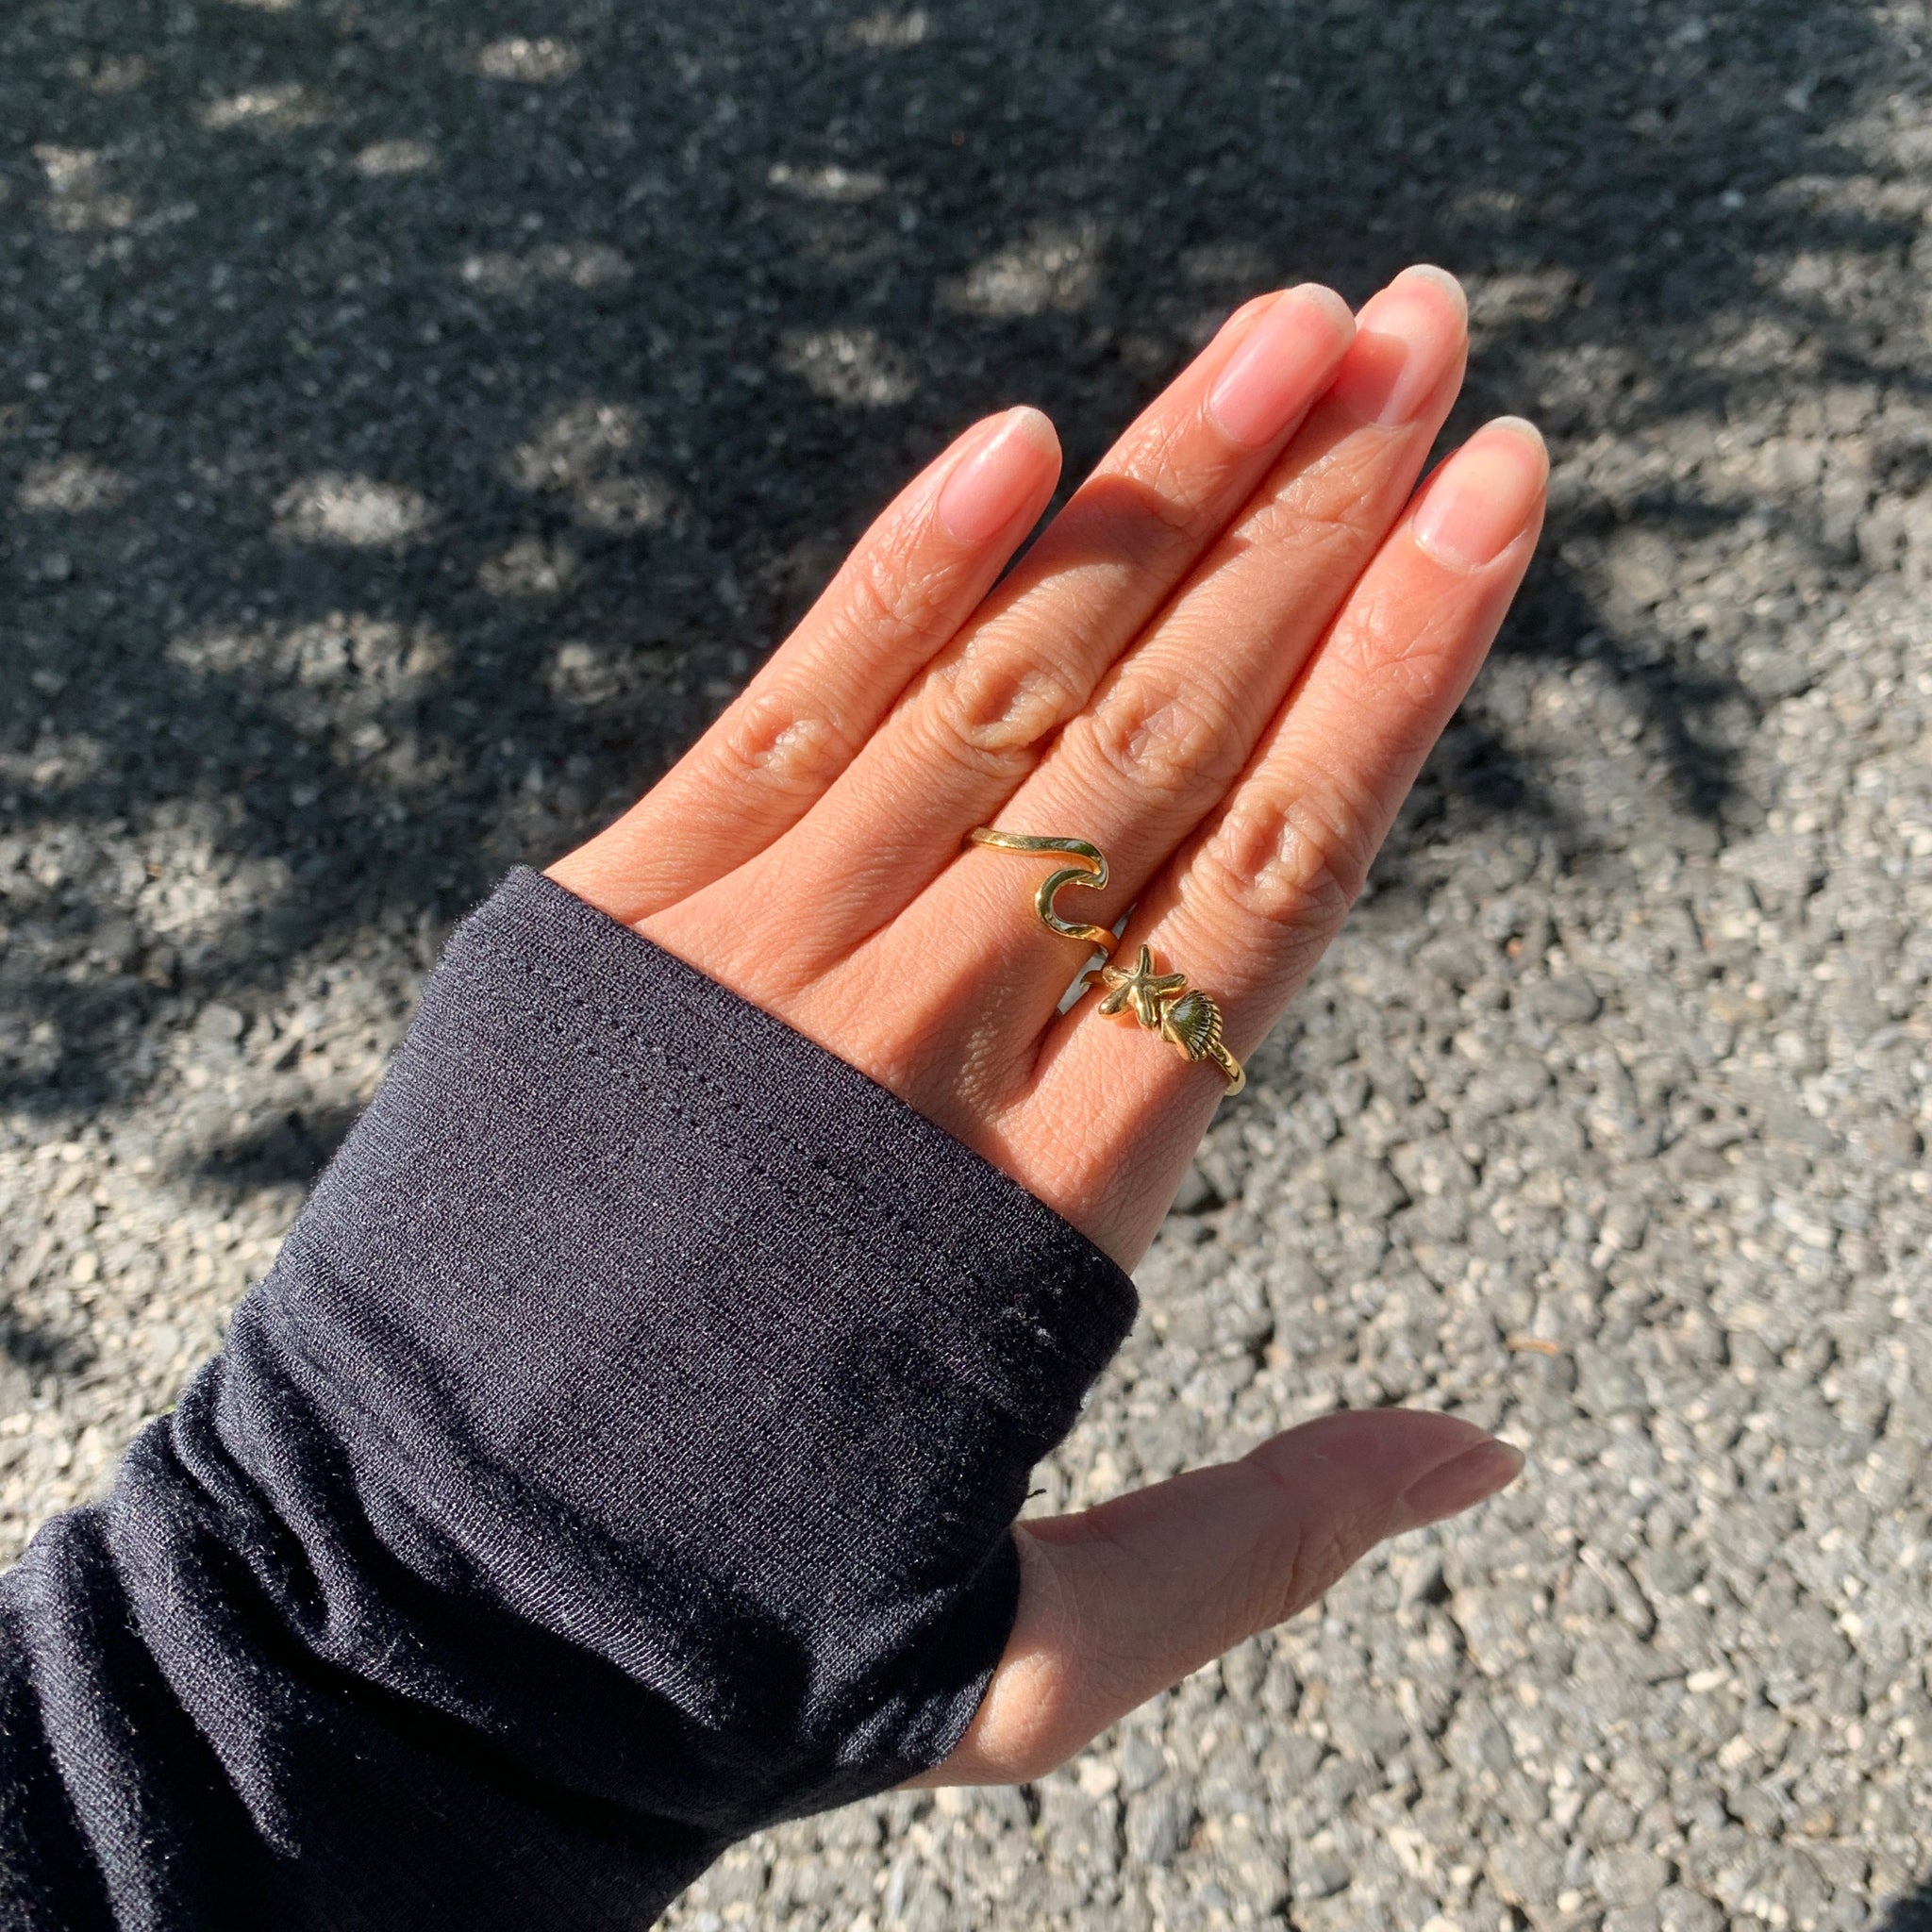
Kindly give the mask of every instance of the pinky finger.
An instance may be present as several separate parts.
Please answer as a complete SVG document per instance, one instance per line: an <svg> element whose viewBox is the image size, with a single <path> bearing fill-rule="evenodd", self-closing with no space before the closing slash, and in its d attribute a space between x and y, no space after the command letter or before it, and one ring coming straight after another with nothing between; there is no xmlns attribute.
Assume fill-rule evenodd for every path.
<svg viewBox="0 0 1932 1932"><path fill-rule="evenodd" d="M1143 943L1222 1005L1228 1047L1243 1058L1259 1042L1339 929L1419 769L1474 678L1526 568L1541 525L1548 465L1541 439L1529 424L1507 418L1491 424L1438 470L1360 577L1216 817L1176 857L1124 931L1121 957ZM1213 1066L1187 1061L1124 1022L1098 1019L1084 1006L1051 1033L1027 1107L1043 1133L1059 1122L1080 1123L1080 1134L1059 1151L1051 1203L1117 1258L1130 1263L1152 1236L1223 1090ZM1118 1134L1092 1132L1095 1118L1119 1123Z"/></svg>
<svg viewBox="0 0 1932 1932"><path fill-rule="evenodd" d="M1059 476L1060 451L1051 421L1038 409L1020 406L974 425L901 493L871 526L790 638L672 772L617 823L550 869L557 881L618 920L632 924L725 875L757 855L807 813L864 743L904 688L972 613L1046 507Z"/></svg>

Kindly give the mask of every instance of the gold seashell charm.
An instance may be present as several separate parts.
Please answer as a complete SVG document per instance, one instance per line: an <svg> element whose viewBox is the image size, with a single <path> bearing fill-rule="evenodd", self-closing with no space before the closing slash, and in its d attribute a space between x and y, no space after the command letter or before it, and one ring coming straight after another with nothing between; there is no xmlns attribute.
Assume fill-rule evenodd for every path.
<svg viewBox="0 0 1932 1932"><path fill-rule="evenodd" d="M1190 990L1168 1007L1162 1016L1159 1029L1161 1036L1181 1050L1190 1060L1208 1059L1222 1039L1222 1015L1216 1004L1199 990Z"/></svg>

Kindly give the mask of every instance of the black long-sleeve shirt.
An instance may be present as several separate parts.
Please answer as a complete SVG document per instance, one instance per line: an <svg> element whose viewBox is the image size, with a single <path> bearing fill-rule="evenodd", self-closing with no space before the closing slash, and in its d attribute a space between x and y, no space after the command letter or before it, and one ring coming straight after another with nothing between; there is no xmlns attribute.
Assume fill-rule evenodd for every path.
<svg viewBox="0 0 1932 1932"><path fill-rule="evenodd" d="M0 1924L9 1927L605 1928L645 1924L733 1837L888 1787L940 1760L968 1724L1009 1629L1018 1580L1010 1533L1032 1465L1061 1438L1136 1308L1124 1274L1044 1206L862 1074L538 875L520 871L457 934L389 1074L213 1359L129 1450L109 1500L49 1523L0 1585Z"/></svg>

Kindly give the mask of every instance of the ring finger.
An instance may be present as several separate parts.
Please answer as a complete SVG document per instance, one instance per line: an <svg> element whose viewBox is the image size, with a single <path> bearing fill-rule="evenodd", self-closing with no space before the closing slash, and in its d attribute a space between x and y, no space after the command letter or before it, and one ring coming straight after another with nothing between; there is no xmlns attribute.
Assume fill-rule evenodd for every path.
<svg viewBox="0 0 1932 1932"><path fill-rule="evenodd" d="M1527 565L1540 526L1549 463L1534 427L1507 418L1489 425L1439 470L1356 587L1224 806L1156 881L1124 934L1121 956L1149 944L1160 971L1180 970L1223 1006L1231 1050L1243 1056L1263 1037L1340 926L1419 768L1472 681ZM1064 1143L1041 1164L1057 1177L1054 1205L1117 1257L1140 1254L1223 1091L1220 1075L1123 1020L1099 1018L1086 1002L1050 1033L1033 1089L1003 1130Z"/></svg>

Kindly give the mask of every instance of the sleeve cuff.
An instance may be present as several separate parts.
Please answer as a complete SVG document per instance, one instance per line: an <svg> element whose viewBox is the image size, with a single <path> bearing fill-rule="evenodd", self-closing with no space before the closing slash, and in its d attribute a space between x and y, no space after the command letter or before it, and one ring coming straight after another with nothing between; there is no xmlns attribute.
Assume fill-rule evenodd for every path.
<svg viewBox="0 0 1932 1932"><path fill-rule="evenodd" d="M271 1275L238 1317L217 1413L226 1448L271 1493L322 1582L368 1574L368 1538L409 1578L463 1602L446 1657L408 1685L493 1731L549 1778L724 1836L891 1784L939 1760L969 1721L1010 1627L1016 1575L1009 1533L1034 1464L1060 1440L1136 1314L1131 1282L1078 1232L979 1157L832 1054L536 874L519 870L456 934L381 1091L322 1181ZM324 1480L281 1426L291 1407L341 1421ZM399 1669L349 1629L353 1668L382 1680ZM522 1629L539 1640L520 1680L493 1652Z"/></svg>

